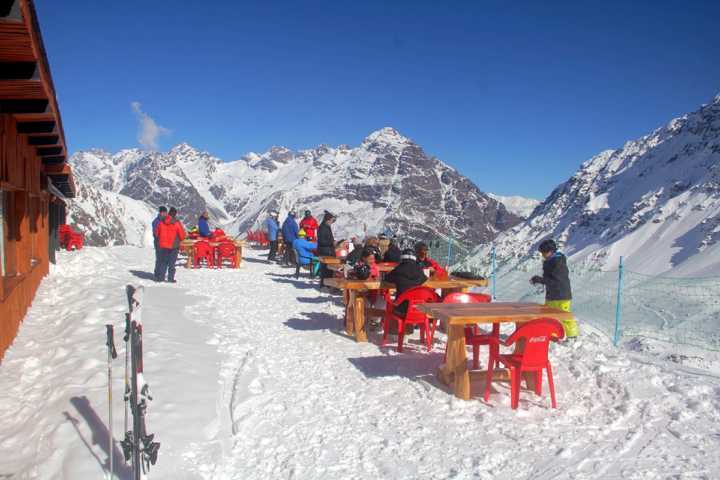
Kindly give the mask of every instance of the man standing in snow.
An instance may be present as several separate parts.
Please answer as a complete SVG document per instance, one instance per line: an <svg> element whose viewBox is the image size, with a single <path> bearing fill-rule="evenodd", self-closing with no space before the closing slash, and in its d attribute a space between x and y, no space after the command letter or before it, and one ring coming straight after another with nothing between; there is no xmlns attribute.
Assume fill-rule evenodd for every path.
<svg viewBox="0 0 720 480"><path fill-rule="evenodd" d="M296 262L293 261L294 257L293 243L298 237L299 228L295 219L296 215L295 211L291 210L283 224L282 229L282 233L285 244L285 252L283 260L283 263L292 265Z"/></svg>
<svg viewBox="0 0 720 480"><path fill-rule="evenodd" d="M157 236L160 253L160 263L159 274L155 276L155 281L165 281L167 274L167 281L171 283L176 283L175 276L175 266L179 251L180 243L185 237L185 231L180 221L176 219L177 212L176 208L171 207L167 215L162 222L159 223L155 231Z"/></svg>
<svg viewBox="0 0 720 480"><path fill-rule="evenodd" d="M279 228L278 219L278 213L276 210L272 210L269 215L265 223L266 228L268 233L268 239L270 243L270 251L268 255L268 261L275 261L277 252L278 242L278 232Z"/></svg>
<svg viewBox="0 0 720 480"><path fill-rule="evenodd" d="M318 226L318 222L312 215L310 210L306 210L304 213L304 218L300 222L299 227L305 231L306 235L306 239L311 242L316 241L316 233Z"/></svg>
<svg viewBox="0 0 720 480"><path fill-rule="evenodd" d="M557 308L567 312L571 312L571 302L572 296L566 257L559 251L555 242L550 239L546 239L539 244L538 249L543 257L543 276L533 276L530 281L533 285L540 284L545 285L546 295L545 305L553 308ZM579 334L579 330L575 318L561 321L565 331L566 338L571 339L575 339Z"/></svg>
<svg viewBox="0 0 720 480"><path fill-rule="evenodd" d="M154 240L155 258L154 277L158 278L160 274L160 256L158 243L157 228L160 223L163 222L167 214L167 208L164 206L160 206L158 210L158 216L153 220L152 225L153 236Z"/></svg>

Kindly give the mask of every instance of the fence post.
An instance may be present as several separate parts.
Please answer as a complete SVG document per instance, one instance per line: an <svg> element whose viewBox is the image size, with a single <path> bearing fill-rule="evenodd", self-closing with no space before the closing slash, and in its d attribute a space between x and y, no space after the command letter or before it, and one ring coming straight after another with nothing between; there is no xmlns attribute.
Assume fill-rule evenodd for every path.
<svg viewBox="0 0 720 480"><path fill-rule="evenodd" d="M492 269L491 273L492 285L491 290L492 296L492 300L495 301L496 299L496 250L494 245L492 246L491 255Z"/></svg>
<svg viewBox="0 0 720 480"><path fill-rule="evenodd" d="M622 297L623 279L623 272L624 268L623 263L623 258L624 257L620 256L619 262L616 306L615 320L614 337L613 342L616 347L619 343L620 337L621 306Z"/></svg>

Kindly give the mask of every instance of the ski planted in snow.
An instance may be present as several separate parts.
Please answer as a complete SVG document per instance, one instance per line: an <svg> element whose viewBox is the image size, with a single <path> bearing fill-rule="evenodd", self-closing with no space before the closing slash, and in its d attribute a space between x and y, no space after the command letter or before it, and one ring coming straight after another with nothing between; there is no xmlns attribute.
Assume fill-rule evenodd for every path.
<svg viewBox="0 0 720 480"><path fill-rule="evenodd" d="M142 311L144 288L128 285L126 289L128 298L129 310L126 316L126 329L124 338L126 345L126 350L129 354L129 362L126 361L126 370L130 366L130 373L126 372L125 399L126 420L129 408L132 419L132 429L129 429L127 419L125 438L121 443L126 462L131 461L133 476L133 480L140 480L156 462L160 444L154 441L154 434L147 433L146 426L146 417L148 404L152 399L149 393L149 388L143 374L142 335L143 334Z"/></svg>

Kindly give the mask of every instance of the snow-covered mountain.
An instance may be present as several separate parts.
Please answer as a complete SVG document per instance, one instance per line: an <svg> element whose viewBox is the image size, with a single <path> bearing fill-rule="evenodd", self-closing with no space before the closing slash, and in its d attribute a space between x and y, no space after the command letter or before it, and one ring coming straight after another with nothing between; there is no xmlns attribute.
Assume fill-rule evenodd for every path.
<svg viewBox="0 0 720 480"><path fill-rule="evenodd" d="M153 240L151 226L155 211L145 203L120 194L95 187L91 183L84 180L76 181L77 189L77 197L69 202L67 222L73 225L85 234L85 244L93 246L120 245L151 245Z"/></svg>
<svg viewBox="0 0 720 480"><path fill-rule="evenodd" d="M720 273L720 247L717 242L720 237L720 95L709 104L694 112L675 119L642 138L628 142L621 149L604 151L585 162L573 176L554 190L526 221L499 235L495 242L499 261L507 266L527 260L542 239L552 237L558 240L565 252L573 257L574 262L609 268L616 267L620 256L624 256L628 267L636 271L651 274L670 272L679 275L703 275ZM476 266L487 264L489 246L480 248L467 263Z"/></svg>
<svg viewBox="0 0 720 480"><path fill-rule="evenodd" d="M521 196L503 196L491 193L488 193L488 196L503 204L508 211L524 219L528 218L534 210L542 201Z"/></svg>
<svg viewBox="0 0 720 480"><path fill-rule="evenodd" d="M507 210L504 205L482 192L468 179L438 159L427 156L418 145L391 128L384 128L371 134L356 148L322 146L296 152L283 147L273 147L263 154L251 153L239 160L226 162L183 143L166 152L147 152L136 149L126 150L113 154L100 150L78 152L69 159L80 182L144 202L152 208L161 205L177 205L185 222L193 226L200 212L207 209L215 223L222 225L230 233L242 232L259 224L270 209L279 209L282 218L292 207L300 212L308 208L318 217L326 209L339 215L335 229L337 237L379 232L387 228L396 233L417 238L440 235L451 237L471 245L492 240L500 232L518 223L520 218Z"/></svg>

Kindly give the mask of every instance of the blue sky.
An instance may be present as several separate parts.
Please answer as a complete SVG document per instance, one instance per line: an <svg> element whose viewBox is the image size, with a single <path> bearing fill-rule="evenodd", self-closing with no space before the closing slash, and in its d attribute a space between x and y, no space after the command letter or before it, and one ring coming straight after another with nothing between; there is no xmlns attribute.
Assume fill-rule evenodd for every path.
<svg viewBox="0 0 720 480"><path fill-rule="evenodd" d="M142 112L171 133L158 136L160 150L184 141L229 161L249 151L264 151L273 144L305 149L321 143L358 145L370 131L391 125L488 191L543 198L576 170L580 163L603 149L614 148L710 101L720 90L720 41L717 35L720 2L563 2L311 1L281 2L130 0L120 2L36 0L71 152L96 147L112 151L138 146L138 113L130 104L138 101Z"/></svg>

